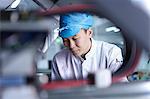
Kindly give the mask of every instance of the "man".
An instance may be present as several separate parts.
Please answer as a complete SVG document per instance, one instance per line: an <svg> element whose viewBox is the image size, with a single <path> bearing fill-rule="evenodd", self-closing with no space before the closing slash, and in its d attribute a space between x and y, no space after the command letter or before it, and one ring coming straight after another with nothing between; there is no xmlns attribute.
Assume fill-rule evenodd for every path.
<svg viewBox="0 0 150 99"><path fill-rule="evenodd" d="M93 24L93 18L90 14L86 13L72 12L73 13L68 13L60 16L60 23L59 34L61 38L62 36L63 42L64 44L67 48L57 53L54 57L52 64L53 64L52 69L52 80L60 80L77 79L75 80L82 79L86 79L89 73L93 73L97 70L100 69L104 69L106 68L114 72L121 66L123 60L122 58L121 49L114 45L101 41L96 41L92 38L93 32L92 28L91 28Z"/></svg>

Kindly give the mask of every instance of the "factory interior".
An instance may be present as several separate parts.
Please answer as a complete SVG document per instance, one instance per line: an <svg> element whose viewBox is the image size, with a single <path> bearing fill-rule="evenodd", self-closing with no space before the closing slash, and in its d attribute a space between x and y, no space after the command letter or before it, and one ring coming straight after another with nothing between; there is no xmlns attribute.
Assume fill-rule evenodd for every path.
<svg viewBox="0 0 150 99"><path fill-rule="evenodd" d="M150 29L150 0L0 0L0 99L71 99L141 99L150 99ZM66 48L64 45L64 42L62 38L59 34L59 26L60 16L66 13L70 13L71 12L88 12L93 16L94 22L92 27L94 40L103 41L114 45L121 49L122 57L123 58L122 65L114 72L110 72L111 74L105 72L100 73L96 72L89 73L86 79L79 79L57 80L52 80L53 59L57 53ZM121 80L126 76L126 81Z"/></svg>

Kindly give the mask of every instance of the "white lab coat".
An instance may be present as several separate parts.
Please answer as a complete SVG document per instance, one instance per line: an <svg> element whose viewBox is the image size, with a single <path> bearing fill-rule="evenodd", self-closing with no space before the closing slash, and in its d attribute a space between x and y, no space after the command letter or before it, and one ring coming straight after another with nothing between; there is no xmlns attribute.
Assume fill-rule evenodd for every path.
<svg viewBox="0 0 150 99"><path fill-rule="evenodd" d="M88 74L90 73L94 73L96 70L100 69L104 69L106 68L114 72L120 67L123 61L121 49L115 45L107 43L107 42L100 41L96 41L92 39L92 46L89 52L88 52L85 57L87 59L85 60L79 57L73 55L71 51L69 49L65 49L57 53L54 57L52 64L52 70L51 79L54 80L59 80L76 79L86 79Z"/></svg>

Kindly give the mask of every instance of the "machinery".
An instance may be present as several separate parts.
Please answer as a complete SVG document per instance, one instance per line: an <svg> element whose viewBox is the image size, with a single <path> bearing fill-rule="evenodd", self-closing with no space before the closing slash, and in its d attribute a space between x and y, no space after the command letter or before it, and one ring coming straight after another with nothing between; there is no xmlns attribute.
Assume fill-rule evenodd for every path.
<svg viewBox="0 0 150 99"><path fill-rule="evenodd" d="M119 98L128 99L150 99L150 88L148 87L150 84L149 80L150 64L150 39L149 41L150 33L149 27L150 19L150 10L149 6L150 2L147 0L139 1L141 0L95 0L91 1L81 0L72 1L74 0L67 1L63 0L2 0L0 5L1 15L0 31L1 35L0 64L0 96L3 99L10 99L10 97L14 99L19 99L28 96L28 99L46 99L51 98L53 99L61 97L62 98L87 98L114 99L121 99ZM95 39L105 40L111 43L118 45L122 49L124 57L124 62L122 66L118 71L114 73L112 77L113 83L110 87L106 88L97 88L87 80L75 81L70 81L50 82L50 75L51 69L50 67L52 58L59 50L63 48L61 39L59 38L56 30L58 26L59 18L59 14L67 13L72 11L87 11L93 13L94 16L97 23L95 25ZM115 83L124 76L128 76L129 83ZM97 30L102 32L102 34L98 34Z"/></svg>

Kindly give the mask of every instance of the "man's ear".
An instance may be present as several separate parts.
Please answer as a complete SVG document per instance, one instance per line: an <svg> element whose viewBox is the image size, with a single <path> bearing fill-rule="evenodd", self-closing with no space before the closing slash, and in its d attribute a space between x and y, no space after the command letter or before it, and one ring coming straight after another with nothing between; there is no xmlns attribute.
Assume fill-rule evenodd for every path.
<svg viewBox="0 0 150 99"><path fill-rule="evenodd" d="M88 34L91 39L93 35L93 31L91 27L87 30L87 34Z"/></svg>

